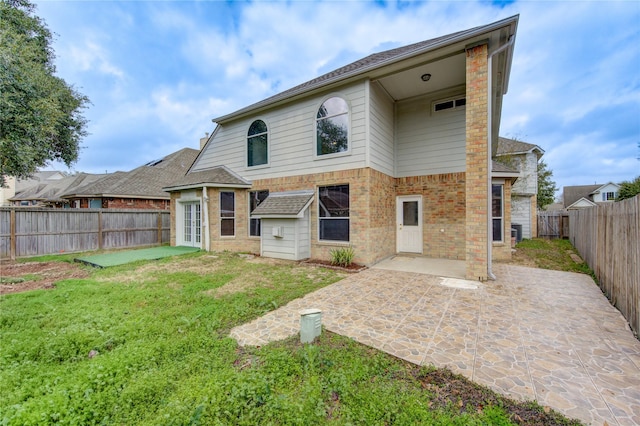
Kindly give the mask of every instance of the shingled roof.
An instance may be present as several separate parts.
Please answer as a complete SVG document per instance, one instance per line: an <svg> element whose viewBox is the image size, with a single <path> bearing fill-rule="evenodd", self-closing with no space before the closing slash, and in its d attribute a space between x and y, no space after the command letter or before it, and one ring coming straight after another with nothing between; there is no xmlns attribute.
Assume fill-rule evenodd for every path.
<svg viewBox="0 0 640 426"><path fill-rule="evenodd" d="M67 176L61 178L51 179L46 178L42 180L33 179L31 185L17 192L15 196L8 199L11 201L37 201L41 203L58 203L64 201L61 195L78 187L105 177L104 174L95 175L84 173L78 173L78 174Z"/></svg>
<svg viewBox="0 0 640 426"><path fill-rule="evenodd" d="M305 191L293 191L276 193L272 193L257 207L253 211L251 215L257 217L265 218L266 217L276 217L280 218L285 217L300 217L313 200L314 194L314 190L307 190Z"/></svg>
<svg viewBox="0 0 640 426"><path fill-rule="evenodd" d="M542 156L545 152L537 145L523 142L512 139L505 138L499 136L496 154L498 156L508 155L523 154L535 151L538 151L538 157Z"/></svg>
<svg viewBox="0 0 640 426"><path fill-rule="evenodd" d="M152 161L129 172L118 172L112 173L97 181L65 192L63 198L111 197L169 199L169 194L162 188L183 177L200 151L189 148L185 148L159 159Z"/></svg>
<svg viewBox="0 0 640 426"><path fill-rule="evenodd" d="M230 114L213 119L212 122L221 123L233 119L244 114L310 91L326 86L335 82L358 76L396 62L407 59L457 42L495 30L518 20L518 15L486 25L480 26L427 40L373 54L332 71L270 97L248 106Z"/></svg>
<svg viewBox="0 0 640 426"><path fill-rule="evenodd" d="M191 172L171 182L171 186L167 186L163 189L168 192L183 190L183 189L198 188L204 186L229 187L243 187L250 188L251 182L242 178L225 166L218 166L213 168L201 171Z"/></svg>

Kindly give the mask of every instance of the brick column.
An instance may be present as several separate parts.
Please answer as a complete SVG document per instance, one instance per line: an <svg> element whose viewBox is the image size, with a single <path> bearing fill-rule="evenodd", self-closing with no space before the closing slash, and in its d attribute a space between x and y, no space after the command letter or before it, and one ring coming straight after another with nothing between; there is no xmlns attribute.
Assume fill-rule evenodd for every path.
<svg viewBox="0 0 640 426"><path fill-rule="evenodd" d="M472 280L485 280L489 277L487 271L488 261L487 236L488 230L488 185L489 173L487 161L488 149L488 98L487 93L488 75L487 71L488 61L488 44L481 44L467 49L466 56L466 189L465 247L466 269L466 278Z"/></svg>

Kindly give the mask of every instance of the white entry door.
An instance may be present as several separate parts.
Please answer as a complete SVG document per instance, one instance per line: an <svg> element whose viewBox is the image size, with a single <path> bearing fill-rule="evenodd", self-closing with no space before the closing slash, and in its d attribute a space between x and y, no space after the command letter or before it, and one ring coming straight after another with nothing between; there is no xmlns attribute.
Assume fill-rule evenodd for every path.
<svg viewBox="0 0 640 426"><path fill-rule="evenodd" d="M182 241L181 245L196 247L201 247L201 206L199 202L182 203L183 210L182 231Z"/></svg>
<svg viewBox="0 0 640 426"><path fill-rule="evenodd" d="M423 253L422 218L422 196L397 196L397 252L419 253Z"/></svg>

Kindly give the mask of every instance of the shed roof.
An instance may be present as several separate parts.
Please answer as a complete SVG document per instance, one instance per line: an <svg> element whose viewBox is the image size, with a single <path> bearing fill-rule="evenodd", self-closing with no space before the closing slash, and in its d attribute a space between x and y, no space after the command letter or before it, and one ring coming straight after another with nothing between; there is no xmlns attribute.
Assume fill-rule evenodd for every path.
<svg viewBox="0 0 640 426"><path fill-rule="evenodd" d="M275 193L270 194L259 206L254 209L251 215L255 217L263 217L261 218L276 217L280 218L287 217L301 217L305 209L310 205L313 200L314 194L314 190L304 190L302 191L294 191Z"/></svg>

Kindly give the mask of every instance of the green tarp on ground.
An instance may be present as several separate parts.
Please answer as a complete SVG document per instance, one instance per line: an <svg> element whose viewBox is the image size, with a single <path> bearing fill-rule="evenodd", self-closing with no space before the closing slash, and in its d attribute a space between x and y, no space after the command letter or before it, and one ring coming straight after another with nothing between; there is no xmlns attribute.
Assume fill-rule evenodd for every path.
<svg viewBox="0 0 640 426"><path fill-rule="evenodd" d="M107 267L125 264L141 260L154 260L172 256L180 255L199 251L199 248L179 246L163 246L144 249L131 250L87 256L75 258L75 261L86 263L98 267Z"/></svg>

